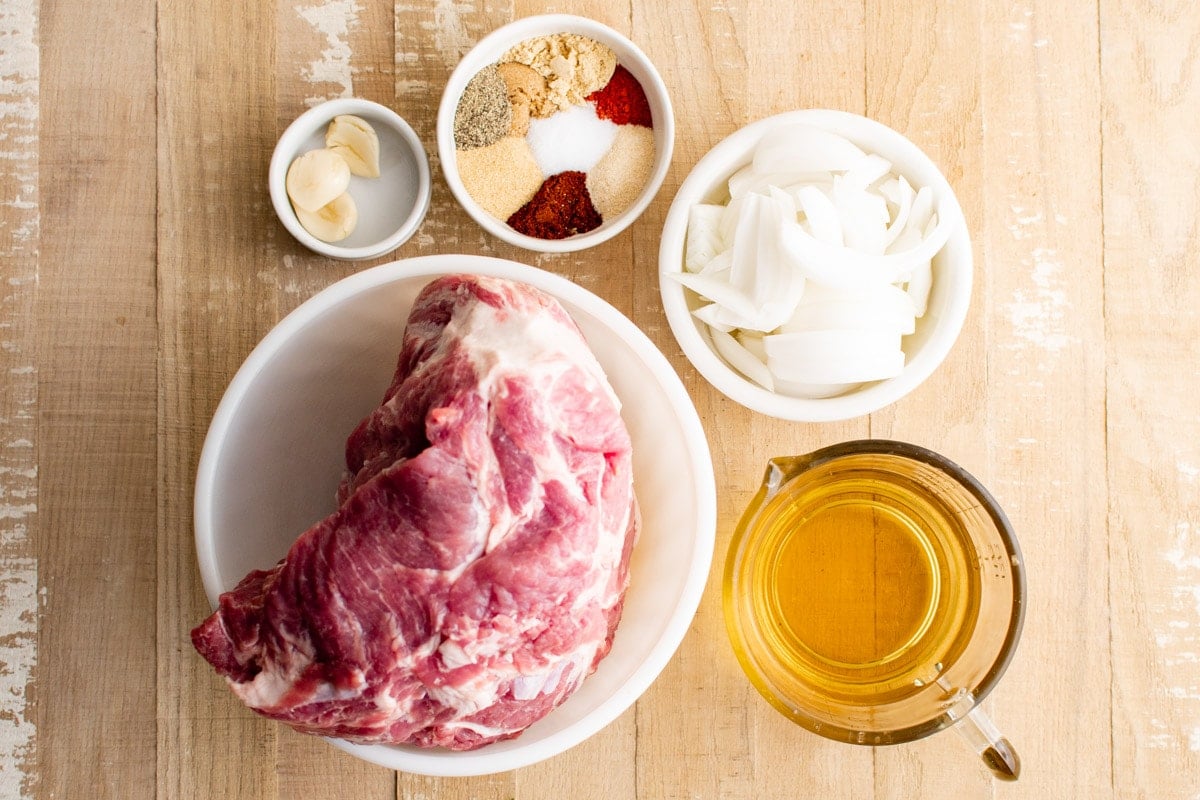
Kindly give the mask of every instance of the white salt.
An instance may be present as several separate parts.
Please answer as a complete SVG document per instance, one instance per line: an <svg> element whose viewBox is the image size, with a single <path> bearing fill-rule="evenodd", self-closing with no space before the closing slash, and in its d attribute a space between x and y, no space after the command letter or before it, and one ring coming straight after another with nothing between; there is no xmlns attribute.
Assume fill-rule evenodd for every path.
<svg viewBox="0 0 1200 800"><path fill-rule="evenodd" d="M587 172L610 150L619 127L611 121L599 119L592 102L574 106L545 118L531 119L527 140L536 161L544 176L548 177L567 171Z"/></svg>

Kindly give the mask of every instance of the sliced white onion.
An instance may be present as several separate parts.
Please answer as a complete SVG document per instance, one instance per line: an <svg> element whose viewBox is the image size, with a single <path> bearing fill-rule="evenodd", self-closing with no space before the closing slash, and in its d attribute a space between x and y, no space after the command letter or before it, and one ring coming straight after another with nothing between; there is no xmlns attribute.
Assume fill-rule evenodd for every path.
<svg viewBox="0 0 1200 800"><path fill-rule="evenodd" d="M711 328L718 331L728 333L735 329L736 325L725 322L721 317L721 312L723 307L715 303L711 303L695 309L691 312L693 316L705 323Z"/></svg>
<svg viewBox="0 0 1200 800"><path fill-rule="evenodd" d="M773 186L770 195L762 206L759 221L758 237L760 248L757 279L754 298L759 311L758 323L748 328L763 332L775 330L792 316L804 293L806 281L799 265L783 250L778 233L786 221L795 221L796 211L790 196Z"/></svg>
<svg viewBox="0 0 1200 800"><path fill-rule="evenodd" d="M821 330L771 335L764 338L768 368L779 380L813 384L857 383L885 379L900 374L904 365L904 354L900 346L900 335L886 331L839 330Z"/></svg>
<svg viewBox="0 0 1200 800"><path fill-rule="evenodd" d="M743 347L731 334L711 329L710 333L716 352L737 370L769 391L775 391L773 375L764 363Z"/></svg>
<svg viewBox="0 0 1200 800"><path fill-rule="evenodd" d="M749 297L736 289L726 280L716 278L706 275L670 272L669 276L697 294L742 316L748 318L755 316L756 310Z"/></svg>
<svg viewBox="0 0 1200 800"><path fill-rule="evenodd" d="M749 164L735 172L728 181L728 187L731 198L739 198L751 193L765 193L771 185L780 188L789 185L809 181L812 176L829 178L829 173L805 173L801 172L784 174L776 173L762 173L755 169L753 164Z"/></svg>
<svg viewBox="0 0 1200 800"><path fill-rule="evenodd" d="M766 354L765 347L763 343L763 335L757 332L747 331L739 331L735 337L742 346L749 352L765 364L766 358Z"/></svg>
<svg viewBox="0 0 1200 800"><path fill-rule="evenodd" d="M769 202L762 195L752 194L741 198L738 213L738 222L733 234L730 284L753 301L759 279L758 270L761 243L758 236L759 230L759 222L764 206Z"/></svg>
<svg viewBox="0 0 1200 800"><path fill-rule="evenodd" d="M895 185L893 202L897 207L894 217L888 226L883 245L885 253L894 244L901 233L907 225L915 193L906 179L901 175L896 180L888 182L883 189L888 185Z"/></svg>
<svg viewBox="0 0 1200 800"><path fill-rule="evenodd" d="M932 266L930 261L925 261L914 267L907 285L907 292L913 304L915 316L921 317L925 314L932 285Z"/></svg>
<svg viewBox="0 0 1200 800"><path fill-rule="evenodd" d="M886 250L886 254L897 254L910 251L920 246L922 242L923 238L921 230L907 224L900 232L895 240Z"/></svg>
<svg viewBox="0 0 1200 800"><path fill-rule="evenodd" d="M731 248L715 254L700 271L700 274L709 275L713 275L717 273L730 271L732 264L733 252Z"/></svg>
<svg viewBox="0 0 1200 800"><path fill-rule="evenodd" d="M780 222L785 221L794 221L797 217L798 211L796 201L794 197L779 187L772 185L767 188L767 193L771 200L778 207L781 217Z"/></svg>
<svg viewBox="0 0 1200 800"><path fill-rule="evenodd" d="M743 206L745 202L745 197L732 198L726 206L719 224L719 229L723 246L727 249L733 246L737 226L740 220Z"/></svg>
<svg viewBox="0 0 1200 800"><path fill-rule="evenodd" d="M804 297L791 318L780 327L780 333L831 329L885 330L907 335L914 332L916 315L913 301L908 292L890 284L869 286L861 290L839 290L814 285L806 290Z"/></svg>
<svg viewBox="0 0 1200 800"><path fill-rule="evenodd" d="M739 198L754 191L761 181L767 180L770 176L765 176L755 170L752 163L739 169L729 178L728 187L731 199Z"/></svg>
<svg viewBox="0 0 1200 800"><path fill-rule="evenodd" d="M802 264L807 278L824 285L852 288L869 282L896 283L917 264L930 259L944 246L950 235L953 226L948 215L939 221L931 233L912 249L885 255L868 255L843 247L839 248L820 242L807 233L799 224L785 224L782 237L783 247Z"/></svg>
<svg viewBox="0 0 1200 800"><path fill-rule="evenodd" d="M724 206L713 204L700 204L690 207L685 247L685 268L692 272L700 272L709 261L723 249L719 228L720 219L725 210Z"/></svg>
<svg viewBox="0 0 1200 800"><path fill-rule="evenodd" d="M932 189L926 185L918 189L912 203L908 224L917 230L923 232L934 212L934 201Z"/></svg>
<svg viewBox="0 0 1200 800"><path fill-rule="evenodd" d="M711 310L705 312L705 316L713 321L713 327L726 330L730 332L736 330L740 331L753 330L754 326L758 325L761 314L758 312L748 317L716 303L711 303Z"/></svg>
<svg viewBox="0 0 1200 800"><path fill-rule="evenodd" d="M761 173L774 173L778 174L848 170L866 155L858 146L838 134L801 123L778 128L765 134L756 147L753 162L755 170Z"/></svg>
<svg viewBox="0 0 1200 800"><path fill-rule="evenodd" d="M881 195L856 186L842 178L835 178L831 199L838 213L844 234L844 246L863 254L880 256L883 252L889 214L886 201Z"/></svg>
<svg viewBox="0 0 1200 800"><path fill-rule="evenodd" d="M867 154L846 171L842 177L847 184L855 188L864 190L889 174L892 164L881 156L874 154Z"/></svg>
<svg viewBox="0 0 1200 800"><path fill-rule="evenodd" d="M811 235L818 241L834 246L841 247L844 243L842 227L838 212L833 203L825 193L814 186L804 186L799 189L795 195L797 203L804 215Z"/></svg>

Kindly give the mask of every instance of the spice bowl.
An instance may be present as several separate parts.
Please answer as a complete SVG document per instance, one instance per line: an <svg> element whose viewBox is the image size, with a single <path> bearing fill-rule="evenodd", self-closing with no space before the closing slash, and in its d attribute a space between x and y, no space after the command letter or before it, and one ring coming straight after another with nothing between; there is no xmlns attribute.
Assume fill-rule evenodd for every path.
<svg viewBox="0 0 1200 800"><path fill-rule="evenodd" d="M661 297L669 325L687 359L712 386L741 405L767 415L791 421L820 422L849 419L872 413L905 397L927 379L950 353L966 318L972 289L973 259L968 227L952 188L934 161L909 139L881 123L862 116L836 110L808 109L786 112L751 123L725 138L704 155L683 181L669 209L661 238L659 260ZM757 147L768 135L801 125L839 135L866 153L880 156L913 185L930 188L940 224L946 226L945 241L930 262L931 281L924 314L915 320L914 330L902 338L903 367L894 377L861 383L812 387L829 390L826 395L798 396L769 390L733 366L719 351L712 328L692 313L708 302L680 283L679 275L688 271L685 264L690 209L699 204L724 204L730 199L729 178L752 162Z"/></svg>
<svg viewBox="0 0 1200 800"><path fill-rule="evenodd" d="M387 254L399 247L413 235L423 220L429 207L431 192L430 170L425 150L416 134L406 121L391 109L374 102L357 98L341 98L322 103L301 114L282 134L272 155L268 176L269 192L276 214L289 233L309 250L340 260L365 260ZM326 133L334 117L349 115L363 119L373 130L378 141L379 178L352 176L347 190L357 209L357 223L348 236L336 242L322 241L302 225L287 189L287 174L292 163L303 154L326 147Z"/></svg>
<svg viewBox="0 0 1200 800"><path fill-rule="evenodd" d="M572 252L592 247L616 236L636 220L657 193L669 168L674 142L674 116L666 87L651 60L628 38L598 21L573 15L551 14L521 18L488 34L463 57L446 84L437 115L437 147L443 175L457 201L483 229L504 242L537 252ZM531 54L544 43L579 42L582 47L551 63L548 46L541 57ZM616 67L595 68L591 65L615 57ZM497 65L506 70L501 78Z"/></svg>

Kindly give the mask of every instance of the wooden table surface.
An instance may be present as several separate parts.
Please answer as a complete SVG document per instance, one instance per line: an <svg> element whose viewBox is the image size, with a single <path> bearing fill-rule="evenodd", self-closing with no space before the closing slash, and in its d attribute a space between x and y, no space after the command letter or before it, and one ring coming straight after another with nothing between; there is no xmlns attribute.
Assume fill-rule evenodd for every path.
<svg viewBox="0 0 1200 800"><path fill-rule="evenodd" d="M482 779L436 779L384 771L248 713L190 647L187 631L207 613L192 543L191 498L199 450L215 405L241 361L277 320L321 288L367 265L332 261L304 251L274 219L265 188L267 159L282 128L316 100L354 94L396 107L432 150L436 107L449 70L477 39L512 18L548 10L527 2L320 0L75 3L0 0L0 371L0 796L7 798L830 798L1194 798L1200 796L1200 434L1198 221L1200 217L1200 3L1139 0L979 0L567 1L551 8L595 17L630 35L658 66L676 105L674 164L656 200L631 230L580 255L541 256L509 247L484 234L455 204L436 166L433 207L417 235L391 258L445 252L497 254L562 274L607 298L642 327L678 368L705 422L719 486L718 559L692 628L669 666L636 706L585 744L539 765ZM684 361L659 306L656 253L665 212L684 175L706 150L737 127L778 111L821 106L866 114L908 134L943 167L967 212L978 269L970 315L951 357L916 393L872 416L838 424L791 424L752 414L717 394ZM1013 519L1027 558L1030 592L1023 638L1010 670L985 705L1022 754L1025 774L1016 785L997 785L954 733L878 751L828 742L791 725L759 698L739 671L723 630L717 574L735 519L754 491L766 458L864 436L905 439L943 452L984 480Z"/></svg>

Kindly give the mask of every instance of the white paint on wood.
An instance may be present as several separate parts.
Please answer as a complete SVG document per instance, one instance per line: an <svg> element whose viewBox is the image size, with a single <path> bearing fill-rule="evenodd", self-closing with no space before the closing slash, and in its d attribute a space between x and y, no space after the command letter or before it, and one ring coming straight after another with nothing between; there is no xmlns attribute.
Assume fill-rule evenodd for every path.
<svg viewBox="0 0 1200 800"><path fill-rule="evenodd" d="M1029 270L1029 284L1014 291L1012 299L1006 306L1015 340L1010 346L1017 350L1031 345L1053 356L1078 339L1068 333L1066 323L1070 306L1063 282L1063 267L1053 248L1032 248L1030 258L1022 260L1022 267ZM1018 228L1042 223L1041 213L1022 218L1018 217Z"/></svg>
<svg viewBox="0 0 1200 800"><path fill-rule="evenodd" d="M25 771L32 761L35 738L34 720L26 713L26 699L36 664L37 562L32 558L0 558L0 666L0 741L0 798L30 798L30 775Z"/></svg>
<svg viewBox="0 0 1200 800"><path fill-rule="evenodd" d="M486 31L477 30L468 22L474 17L478 17L479 5L471 0L435 0L431 9L427 3L416 2L400 3L396 5L397 18L403 17L407 19L418 17L421 34L405 37L403 29L396 28L396 65L419 63L421 59L420 49L428 48L432 41L432 51L440 56L445 66L453 68ZM424 81L397 81L397 94L403 94L405 90L413 90L415 86L401 86L405 83L416 84ZM409 49L405 41L411 43L416 49Z"/></svg>
<svg viewBox="0 0 1200 800"><path fill-rule="evenodd" d="M332 98L353 96L353 83L352 52L348 36L359 24L358 14L363 8L354 0L326 0L315 5L297 6L294 10L326 40L318 59L312 61L301 76L310 84L323 87L331 84L338 88L333 92L323 91L304 99L307 106L313 106Z"/></svg>
<svg viewBox="0 0 1200 800"><path fill-rule="evenodd" d="M37 658L38 566L29 532L37 511L36 419L30 411L37 398L37 371L32 362L30 321L37 281L37 248L39 231L38 178L39 70L38 0L5 0L0 5L0 183L5 211L0 220L0 267L11 290L0 304L0 327L7 331L0 357L4 390L0 395L0 509L0 798L22 800L32 797L35 791L36 726L31 699Z"/></svg>

